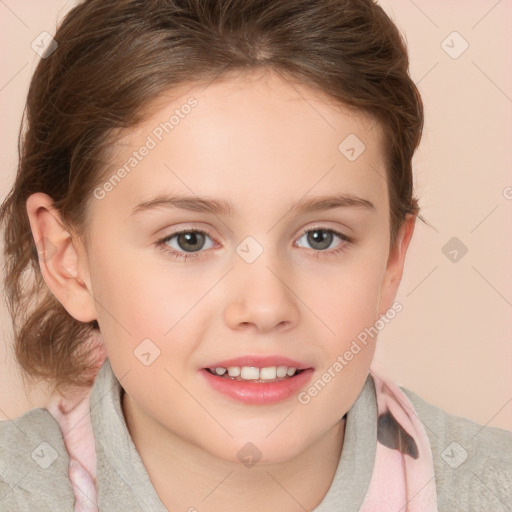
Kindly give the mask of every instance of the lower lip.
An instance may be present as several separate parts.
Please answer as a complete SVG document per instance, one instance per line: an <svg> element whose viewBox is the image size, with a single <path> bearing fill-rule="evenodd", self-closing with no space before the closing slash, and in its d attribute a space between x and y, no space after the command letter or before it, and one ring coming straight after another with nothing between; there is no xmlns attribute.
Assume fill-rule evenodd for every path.
<svg viewBox="0 0 512 512"><path fill-rule="evenodd" d="M238 401L246 404L265 405L273 404L287 399L305 386L312 376L313 369L309 368L294 376L280 381L266 383L262 382L239 381L213 375L203 368L200 372L213 389Z"/></svg>

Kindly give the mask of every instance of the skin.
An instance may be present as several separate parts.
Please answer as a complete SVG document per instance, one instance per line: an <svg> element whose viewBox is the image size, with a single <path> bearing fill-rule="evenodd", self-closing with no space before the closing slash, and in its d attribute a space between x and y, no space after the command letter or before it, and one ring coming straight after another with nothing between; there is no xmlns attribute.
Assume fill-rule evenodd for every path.
<svg viewBox="0 0 512 512"><path fill-rule="evenodd" d="M79 321L98 320L110 363L126 392L122 404L127 426L155 488L166 508L185 510L195 505L202 510L286 510L311 509L319 504L331 484L342 450L345 422L342 417L355 402L365 382L375 349L375 338L307 405L300 404L296 395L274 405L245 405L219 394L202 379L199 370L220 360L243 355L279 354L302 361L315 368L312 383L346 351L355 337L391 307L401 279L405 257L416 219L409 215L401 228L396 246L390 250L389 200L380 127L369 118L335 104L318 92L291 82L274 73L219 80L207 86L191 86L158 99L149 118L126 133L113 150L112 171L122 166L155 128L193 95L199 103L104 199L90 198L90 240L86 247L66 230L49 196L38 192L27 200L27 210L35 240L48 239L56 246L56 255L40 265L46 283L68 312ZM164 192L229 200L237 211L231 216L161 207L130 216L135 206ZM356 206L298 214L290 210L291 202L330 194L351 194L372 202L375 209ZM166 243L168 249L195 256L181 261L164 252L157 241L179 230L195 228L209 232L198 252L177 237ZM353 163L337 149L348 134L356 134L367 148ZM147 367L134 356L134 350L147 337L160 349L160 355ZM254 238L264 251L253 263L247 263L235 250L248 235ZM249 441L263 454L255 466L245 467L236 454ZM323 246L303 231L320 227L326 238L334 230L353 239L349 243L335 236Z"/></svg>

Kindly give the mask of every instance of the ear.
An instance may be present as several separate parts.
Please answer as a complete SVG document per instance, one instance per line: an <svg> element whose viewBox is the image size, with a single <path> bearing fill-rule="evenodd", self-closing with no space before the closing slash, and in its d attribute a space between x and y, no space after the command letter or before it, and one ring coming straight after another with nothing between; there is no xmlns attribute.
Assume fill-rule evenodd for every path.
<svg viewBox="0 0 512 512"><path fill-rule="evenodd" d="M382 284L379 308L379 315L383 314L391 307L396 295L402 277L406 253L413 234L416 220L416 216L407 214L405 219L397 235L397 241L395 245L390 251L387 264L384 275Z"/></svg>
<svg viewBox="0 0 512 512"><path fill-rule="evenodd" d="M65 228L58 210L53 207L53 199L44 193L34 193L26 200L26 207L31 229L37 247L39 264L43 278L53 294L68 312L77 320L83 322L89 322L95 320L97 316L91 287L84 282L79 275L79 265L87 271L85 253L77 251L78 244L76 240L74 245L72 237Z"/></svg>

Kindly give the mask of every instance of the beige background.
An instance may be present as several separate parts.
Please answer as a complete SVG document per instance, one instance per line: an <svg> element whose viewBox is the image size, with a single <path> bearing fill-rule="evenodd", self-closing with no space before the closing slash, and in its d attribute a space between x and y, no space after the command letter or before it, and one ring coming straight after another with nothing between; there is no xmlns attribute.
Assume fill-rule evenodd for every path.
<svg viewBox="0 0 512 512"><path fill-rule="evenodd" d="M411 72L424 98L426 119L424 138L415 159L416 186L423 214L433 227L428 227L419 222L410 248L400 292L397 297L405 309L380 333L374 368L401 385L413 390L425 399L453 414L465 416L483 424L512 430L512 228L512 154L510 148L512 136L512 36L509 27L512 11L511 2L491 0L428 1L424 0L382 0L381 4L396 22L408 41L411 58ZM30 44L42 32L55 33L56 23L75 2L53 0L0 0L0 104L2 124L2 175L0 197L4 198L13 179L17 163L17 134L29 81L38 59ZM14 418L32 407L44 405L47 395L43 386L36 388L31 400L24 396L10 351L10 320L3 306L0 310L0 419ZM467 253L454 262L452 248L442 249L453 236L467 247Z"/></svg>

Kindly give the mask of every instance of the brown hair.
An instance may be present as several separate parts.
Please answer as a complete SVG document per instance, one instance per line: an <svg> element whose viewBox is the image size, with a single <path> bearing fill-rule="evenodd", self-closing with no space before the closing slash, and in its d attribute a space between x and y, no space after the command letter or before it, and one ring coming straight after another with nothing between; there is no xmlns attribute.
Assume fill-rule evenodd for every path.
<svg viewBox="0 0 512 512"><path fill-rule="evenodd" d="M419 92L409 75L407 48L396 26L373 0L86 0L69 11L56 31L57 50L41 58L30 84L18 141L19 163L15 184L0 208L0 223L5 229L5 292L14 327L14 351L21 368L30 377L52 380L57 385L90 385L94 356L91 335L98 333L98 322L83 323L74 319L54 297L41 276L36 248L26 212L26 200L34 192L48 193L71 232L87 238L87 207L95 186L101 182L107 155L121 129L132 127L143 120L144 109L160 94L187 83L206 83L233 71L242 74L260 70L276 70L282 75L322 92L335 101L370 115L381 127L384 134L390 203L391 246L395 244L397 233L407 214L418 215L419 207L413 195L412 156L420 140L423 124L423 108Z"/></svg>

